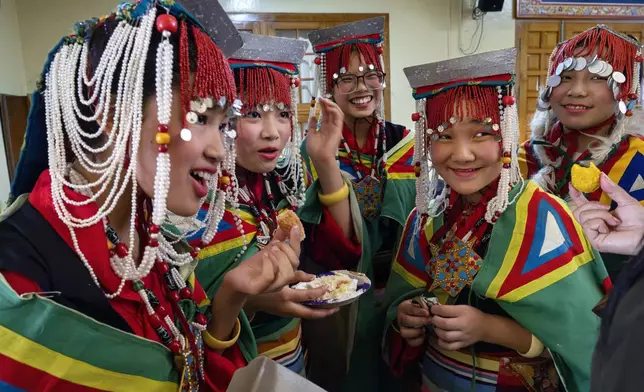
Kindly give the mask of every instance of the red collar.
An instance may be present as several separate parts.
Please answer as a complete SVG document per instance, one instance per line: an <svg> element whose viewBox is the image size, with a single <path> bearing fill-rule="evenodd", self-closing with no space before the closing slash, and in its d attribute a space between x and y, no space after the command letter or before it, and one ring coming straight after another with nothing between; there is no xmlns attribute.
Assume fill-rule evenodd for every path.
<svg viewBox="0 0 644 392"><path fill-rule="evenodd" d="M122 280L111 269L107 239L102 222L98 222L90 227L74 229L79 248L92 268L104 291L110 293L116 292ZM30 202L43 216L72 250L76 251L69 228L59 217L54 207L51 191L51 178L49 170L45 170L40 176L29 197ZM82 206L66 205L67 210L74 216L83 219L96 214L98 207L96 203L90 203ZM130 285L125 285L120 297L129 300L140 302L140 296L133 291ZM86 196L74 192L65 187L65 194L71 200L80 202L88 199Z"/></svg>

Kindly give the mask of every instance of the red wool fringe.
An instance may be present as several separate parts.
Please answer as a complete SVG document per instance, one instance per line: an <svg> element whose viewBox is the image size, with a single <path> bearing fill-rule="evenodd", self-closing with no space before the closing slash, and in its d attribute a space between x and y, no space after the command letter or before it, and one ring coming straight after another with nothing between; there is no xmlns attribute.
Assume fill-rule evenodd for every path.
<svg viewBox="0 0 644 392"><path fill-rule="evenodd" d="M232 71L223 53L207 34L197 27L193 25L192 29L197 49L197 70L193 90L193 97L198 97L202 98L211 97L216 101L222 96L226 97L228 104L232 103L236 96L236 89Z"/></svg>
<svg viewBox="0 0 644 392"><path fill-rule="evenodd" d="M345 67L348 71L352 51L357 50L365 65L373 64L379 71L384 72L381 66L376 45L365 43L356 43L349 45L343 45L327 52L326 53L326 72L327 92L332 92L334 85L333 75L339 72L340 68Z"/></svg>
<svg viewBox="0 0 644 392"><path fill-rule="evenodd" d="M195 98L203 98L212 97L216 103L222 96L226 97L229 106L236 97L236 91L233 74L223 53L207 34L197 27L192 25L192 37L194 41L197 53L191 54L197 58L197 72L191 72L190 65L189 38L188 24L183 20L180 27L179 60L180 87L183 113L183 122L185 126L185 115L190 109L190 102ZM193 73L194 82L191 86L190 77Z"/></svg>
<svg viewBox="0 0 644 392"><path fill-rule="evenodd" d="M426 107L427 123L428 128L435 130L442 124L449 124L449 118L454 117L461 119L466 117L478 120L482 120L488 117L492 119L492 123L500 124L500 112L496 87L488 86L458 86L436 95L427 99Z"/></svg>
<svg viewBox="0 0 644 392"><path fill-rule="evenodd" d="M633 68L637 52L637 47L614 34L604 29L594 28L576 36L560 45L557 49L551 60L553 65L552 73L554 74L557 65L569 57L584 57L596 54L603 60L611 64L614 71L618 71L622 73L626 76L626 82L621 86L619 99L625 98L629 93L631 89L633 80Z"/></svg>
<svg viewBox="0 0 644 392"><path fill-rule="evenodd" d="M282 102L289 107L291 106L291 77L288 75L271 68L263 67L256 67L252 68L245 68L239 69L239 84L238 89L240 98L244 106L244 111L249 109L253 110L259 105Z"/></svg>
<svg viewBox="0 0 644 392"><path fill-rule="evenodd" d="M182 123L185 128L186 125L186 115L190 108L191 95L190 74L189 47L187 22L182 21L180 27L179 57L180 88L182 108Z"/></svg>

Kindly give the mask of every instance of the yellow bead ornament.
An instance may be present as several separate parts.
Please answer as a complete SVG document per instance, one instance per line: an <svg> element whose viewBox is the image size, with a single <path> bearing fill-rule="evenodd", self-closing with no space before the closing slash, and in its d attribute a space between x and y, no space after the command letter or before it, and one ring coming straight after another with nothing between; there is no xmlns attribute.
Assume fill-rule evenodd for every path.
<svg viewBox="0 0 644 392"><path fill-rule="evenodd" d="M583 193L591 193L597 190L600 185L600 181L601 171L591 162L589 167L585 167L578 164L574 165L571 170L571 183L574 188Z"/></svg>
<svg viewBox="0 0 644 392"><path fill-rule="evenodd" d="M170 142L170 135L167 133L159 132L158 134L157 132L155 139L156 143L160 145L165 144L169 144Z"/></svg>
<svg viewBox="0 0 644 392"><path fill-rule="evenodd" d="M504 157L501 159L503 164L510 164L511 162L511 157Z"/></svg>

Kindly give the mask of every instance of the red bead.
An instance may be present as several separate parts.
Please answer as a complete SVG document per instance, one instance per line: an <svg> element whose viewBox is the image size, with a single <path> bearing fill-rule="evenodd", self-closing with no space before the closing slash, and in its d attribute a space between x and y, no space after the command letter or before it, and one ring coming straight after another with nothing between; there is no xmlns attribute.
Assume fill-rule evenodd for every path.
<svg viewBox="0 0 644 392"><path fill-rule="evenodd" d="M206 326L205 325L207 324L207 320L206 316L200 313L196 315L195 320L198 324Z"/></svg>
<svg viewBox="0 0 644 392"><path fill-rule="evenodd" d="M416 122L416 121L420 120L420 113L416 113L418 112L414 113L411 116L412 121Z"/></svg>
<svg viewBox="0 0 644 392"><path fill-rule="evenodd" d="M377 49L377 53L379 54L383 54L384 52L384 48L383 50L382 46L378 46Z"/></svg>
<svg viewBox="0 0 644 392"><path fill-rule="evenodd" d="M149 228L149 232L152 234L158 234L160 231L160 227L158 225L152 224L151 224Z"/></svg>
<svg viewBox="0 0 644 392"><path fill-rule="evenodd" d="M628 110L625 114L627 117L631 117L633 114L632 110Z"/></svg>
<svg viewBox="0 0 644 392"><path fill-rule="evenodd" d="M193 259L197 258L201 249L197 247L193 249L190 254Z"/></svg>
<svg viewBox="0 0 644 392"><path fill-rule="evenodd" d="M274 196L273 194L269 194L268 197L268 199L272 201L273 199L274 201Z"/></svg>
<svg viewBox="0 0 644 392"><path fill-rule="evenodd" d="M179 302L180 300L181 299L179 294L175 291L171 291L169 295L170 299L174 302Z"/></svg>
<svg viewBox="0 0 644 392"><path fill-rule="evenodd" d="M168 150L168 145L166 144L160 144L162 145L158 145L158 152L162 153L166 153Z"/></svg>
<svg viewBox="0 0 644 392"><path fill-rule="evenodd" d="M166 309L162 306L158 306L155 310L156 313L160 315L161 318L165 318L168 314Z"/></svg>
<svg viewBox="0 0 644 392"><path fill-rule="evenodd" d="M167 263L163 262L159 262L155 265L157 265L157 268L160 274L164 275L165 274L169 271L169 267Z"/></svg>
<svg viewBox="0 0 644 392"><path fill-rule="evenodd" d="M630 96L628 96L630 100L636 100L638 96L636 95L638 94L632 93L630 94L628 95Z"/></svg>
<svg viewBox="0 0 644 392"><path fill-rule="evenodd" d="M164 124L160 124L157 129L158 132L163 133L167 133L168 131L168 126Z"/></svg>
<svg viewBox="0 0 644 392"><path fill-rule="evenodd" d="M320 65L321 63L321 58L319 57L315 57L314 62L316 65Z"/></svg>
<svg viewBox="0 0 644 392"><path fill-rule="evenodd" d="M510 168L510 165L508 164L503 164L503 168L508 169Z"/></svg>
<svg viewBox="0 0 644 392"><path fill-rule="evenodd" d="M178 23L176 19L173 15L167 14L162 14L157 17L156 21L156 25L157 31L161 33L164 31L168 31L172 33L176 33L178 29Z"/></svg>
<svg viewBox="0 0 644 392"><path fill-rule="evenodd" d="M494 215L497 217L500 217L501 216L501 212L497 211L496 211Z"/></svg>
<svg viewBox="0 0 644 392"><path fill-rule="evenodd" d="M181 347L178 341L174 340L176 341L174 341L168 345L168 347L173 353L177 354L180 352L181 348Z"/></svg>
<svg viewBox="0 0 644 392"><path fill-rule="evenodd" d="M184 288L180 290L180 294L181 298L185 299L189 299L192 295L192 294L189 288L188 287L184 287Z"/></svg>
<svg viewBox="0 0 644 392"><path fill-rule="evenodd" d="M383 168L387 167L386 166L386 162L385 161L381 161L380 163L380 167Z"/></svg>
<svg viewBox="0 0 644 392"><path fill-rule="evenodd" d="M636 56L635 60L638 62L640 62L644 61L644 57L641 55L637 55L639 56Z"/></svg>
<svg viewBox="0 0 644 392"><path fill-rule="evenodd" d="M115 246L115 250L117 254L120 258L123 258L127 256L129 252L128 248L127 247L124 243L121 242Z"/></svg>
<svg viewBox="0 0 644 392"><path fill-rule="evenodd" d="M497 219L496 217L492 217L491 221L492 219L492 223L494 223L498 220Z"/></svg>
<svg viewBox="0 0 644 392"><path fill-rule="evenodd" d="M506 151L506 152L503 153L503 157L511 157L511 153Z"/></svg>
<svg viewBox="0 0 644 392"><path fill-rule="evenodd" d="M508 106L514 105L515 101L515 100L514 96L504 96L502 99L502 101L503 105Z"/></svg>
<svg viewBox="0 0 644 392"><path fill-rule="evenodd" d="M156 314L154 314L150 316L150 323L152 326L155 329L161 326L161 321L160 317Z"/></svg>
<svg viewBox="0 0 644 392"><path fill-rule="evenodd" d="M159 246L159 243L157 239L155 238L150 238L148 242L148 245L155 248Z"/></svg>
<svg viewBox="0 0 644 392"><path fill-rule="evenodd" d="M299 87L300 85L300 79L298 78L294 78L293 80L293 84L295 87Z"/></svg>

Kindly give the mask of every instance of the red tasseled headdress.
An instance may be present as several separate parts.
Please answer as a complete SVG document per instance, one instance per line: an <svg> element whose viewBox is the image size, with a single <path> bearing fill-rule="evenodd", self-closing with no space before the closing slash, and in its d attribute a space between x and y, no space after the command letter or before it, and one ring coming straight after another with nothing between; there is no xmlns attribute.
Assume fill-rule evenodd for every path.
<svg viewBox="0 0 644 392"><path fill-rule="evenodd" d="M427 128L436 130L439 125L448 123L451 116L462 118L466 116L475 119L481 120L487 118L491 118L493 124L500 124L500 114L498 93L495 87L490 86L466 85L462 85L447 90L426 99L426 108Z"/></svg>
<svg viewBox="0 0 644 392"><path fill-rule="evenodd" d="M365 64L373 64L379 71L384 72L380 60L378 48L375 44L358 42L342 45L326 52L326 83L327 92L332 92L334 85L334 80L333 75L339 72L340 68L348 69L351 58L351 53L355 48L363 59Z"/></svg>
<svg viewBox="0 0 644 392"><path fill-rule="evenodd" d="M291 76L269 67L252 67L248 68L240 68L235 71L239 74L238 85L239 98L243 101L243 111L254 108L260 105L275 103L282 103L289 107L291 106Z"/></svg>
<svg viewBox="0 0 644 392"><path fill-rule="evenodd" d="M221 97L225 97L228 105L232 103L236 97L236 89L232 71L222 51L212 40L207 33L195 26L190 26L197 53L197 69L193 76L195 81L190 84L190 59L188 35L189 29L187 22L181 21L179 50L180 60L180 82L183 113L183 117L190 109L190 102L195 98L206 98L211 97L216 103Z"/></svg>
<svg viewBox="0 0 644 392"><path fill-rule="evenodd" d="M626 77L626 81L621 87L620 95L617 99L622 99L628 95L630 91L635 77L639 78L639 75L633 75L634 69L634 64L638 55L639 48L636 44L635 39L631 39L625 36L621 36L601 26L597 26L582 33L564 42L557 47L551 59L552 65L550 71L550 75L554 74L558 64L571 57L584 57L596 54L603 60L611 65L614 71L622 72Z"/></svg>

